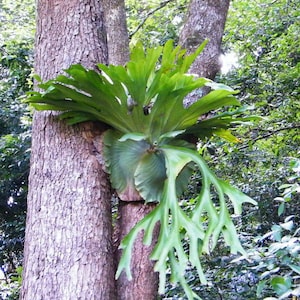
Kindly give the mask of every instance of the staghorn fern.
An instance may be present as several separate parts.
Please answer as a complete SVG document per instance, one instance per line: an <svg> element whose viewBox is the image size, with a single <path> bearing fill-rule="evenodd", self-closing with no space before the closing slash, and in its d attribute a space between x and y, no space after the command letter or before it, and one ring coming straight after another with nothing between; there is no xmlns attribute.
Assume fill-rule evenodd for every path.
<svg viewBox="0 0 300 300"><path fill-rule="evenodd" d="M247 108L242 107L231 109L240 105L239 101L234 97L235 91L226 86L217 84L205 78L197 78L186 73L192 63L205 46L205 41L192 55L186 55L186 50L174 46L170 40L164 46L145 50L139 42L133 49L130 60L125 67L99 64L100 73L86 69L80 65L74 65L66 70L67 76L61 75L54 79L38 85L44 92L30 92L26 101L39 110L52 110L61 111L60 118L65 120L71 125L86 121L101 121L113 128L105 133L104 144L104 154L112 185L117 191L121 199L128 200L142 196L146 202L158 202L156 208L137 224L123 240L120 246L123 250L116 277L124 270L131 279L130 264L132 247L138 233L144 230L144 244L151 245L154 224L160 223L159 237L151 256L156 261L155 269L160 275L159 293L163 293L165 288L167 264L172 270L171 280L182 285L189 299L199 298L189 287L183 274L188 264L197 269L201 282L206 283L200 260L201 253L210 253L214 248L221 234L233 253L244 253L229 212L227 201L230 200L236 214L240 214L242 204L246 202L256 204L253 200L217 177L208 167L193 145L185 141L192 136L202 139L216 135L233 142L239 141L230 133L230 128L256 119L256 117L241 117ZM186 186L195 165L202 173L202 189L196 200L195 209L190 213L183 211L178 201L178 197ZM184 98L193 91L206 86L212 87L210 92L188 107L183 106ZM216 114L210 118L199 121L205 113L229 106L227 111ZM218 203L212 202L211 187L215 187L218 197ZM187 255L183 248L183 239L188 237L189 250ZM206 225L202 224L203 214L207 219Z"/></svg>

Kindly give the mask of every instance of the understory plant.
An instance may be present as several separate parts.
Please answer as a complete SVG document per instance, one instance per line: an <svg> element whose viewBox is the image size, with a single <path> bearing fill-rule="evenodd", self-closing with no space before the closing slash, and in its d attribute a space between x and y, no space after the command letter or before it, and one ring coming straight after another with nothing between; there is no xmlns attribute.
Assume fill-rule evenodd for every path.
<svg viewBox="0 0 300 300"><path fill-rule="evenodd" d="M43 92L34 91L30 92L26 101L31 104L38 110L50 110L61 111L59 117L71 125L87 121L99 121L110 126L104 137L104 154L111 183L118 193L120 199L129 200L144 199L146 204L156 202L156 207L129 232L120 245L123 250L116 277L123 271L131 278L130 263L132 247L139 232L144 231L144 245L150 245L153 237L153 228L159 223L159 235L151 256L156 261L155 271L159 272L160 280L159 292L163 293L165 288L167 268L171 269L171 281L182 284L188 299L199 298L188 285L184 275L187 266L196 268L202 284L206 282L200 259L201 253L211 253L221 236L233 253L244 253L231 216L233 207L234 214L240 214L242 204L246 202L256 204L253 200L226 182L216 177L199 154L195 144L188 142L197 139L204 139L216 135L232 141L238 141L229 129L245 122L252 121L254 117L241 117L245 110L234 96L236 92L224 85L187 73L190 66L205 46L206 41L194 53L187 55L185 50L174 46L171 40L166 45L145 50L140 42L132 49L130 61L124 66L97 64L99 71L85 69L82 65L73 65L65 71L67 76L61 75L47 82L40 82L39 87ZM181 208L179 198L186 187L191 175L197 168L201 173L201 190L195 201L194 210L187 212ZM191 92L209 86L211 91L189 106L184 106L184 100ZM183 248L188 240L188 250ZM205 115L211 111L211 118Z"/></svg>
<svg viewBox="0 0 300 300"><path fill-rule="evenodd" d="M250 251L248 258L258 261L256 268L252 268L260 273L259 280L257 287L257 296L262 297L266 291L273 292L277 298L272 298L280 300L292 297L297 300L300 295L300 235L299 216L290 208L287 210L294 214L286 216L283 221L278 224L274 224L269 231L257 240L263 246L255 250ZM300 159L293 159L290 163L290 168L292 175L287 179L288 183L281 185L279 189L283 190L282 194L274 199L280 203L278 207L278 215L283 216L286 207L296 205L300 195L300 186L299 182L300 174Z"/></svg>

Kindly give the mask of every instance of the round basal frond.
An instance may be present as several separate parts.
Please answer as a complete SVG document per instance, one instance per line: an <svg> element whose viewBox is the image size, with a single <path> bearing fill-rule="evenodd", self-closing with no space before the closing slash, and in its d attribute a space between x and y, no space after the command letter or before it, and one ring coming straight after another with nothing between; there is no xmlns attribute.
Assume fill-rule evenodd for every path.
<svg viewBox="0 0 300 300"><path fill-rule="evenodd" d="M143 199L147 202L159 202L161 198L161 195L166 177L165 161L163 153L159 151L151 152L153 151L148 151L140 160L134 174L135 180L135 184L136 188L139 192Z"/></svg>
<svg viewBox="0 0 300 300"><path fill-rule="evenodd" d="M127 134L123 136L111 130L105 133L104 142L104 151L107 169L110 174L110 178L113 188L115 188L120 198L125 201L131 201L138 200L142 198L147 202L157 202L160 200L166 174L165 163L163 153L155 149L138 134Z"/></svg>
<svg viewBox="0 0 300 300"><path fill-rule="evenodd" d="M112 186L118 193L119 197L123 200L132 201L136 200L140 200L140 196L136 190L134 180L134 174L137 167L141 159L145 154L149 148L149 144L144 141L145 140L140 141L128 140L120 142L119 140L122 135L123 134L110 130L105 133L104 140L104 155L106 163L106 168L110 175L110 179Z"/></svg>

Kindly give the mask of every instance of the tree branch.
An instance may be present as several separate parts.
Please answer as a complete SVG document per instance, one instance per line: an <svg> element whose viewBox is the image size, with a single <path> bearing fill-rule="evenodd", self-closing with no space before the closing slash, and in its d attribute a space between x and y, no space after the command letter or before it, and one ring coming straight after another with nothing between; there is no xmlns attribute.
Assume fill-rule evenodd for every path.
<svg viewBox="0 0 300 300"><path fill-rule="evenodd" d="M277 133L286 130L288 130L300 128L300 124L292 124L292 125L287 127L283 127L265 134L254 139L253 138L253 142L255 142L259 140L264 139L276 134ZM223 157L228 154L224 152L222 154L214 157L211 161L213 162L217 161L220 157ZM242 150L248 147L249 145L247 144L245 144L237 148L238 150Z"/></svg>
<svg viewBox="0 0 300 300"><path fill-rule="evenodd" d="M162 2L161 2L159 6L149 11L146 15L142 20L141 22L132 33L129 34L129 39L131 39L133 35L137 33L137 32L145 23L149 17L159 10L164 7L171 2L175 1L173 0L167 0Z"/></svg>
<svg viewBox="0 0 300 300"><path fill-rule="evenodd" d="M256 142L256 141L264 139L274 135L278 133L279 132L287 130L295 129L300 128L300 124L292 124L291 126L285 127L280 128L273 131L271 131L252 140L252 142ZM237 148L240 150L244 149L248 147L248 144L247 144Z"/></svg>

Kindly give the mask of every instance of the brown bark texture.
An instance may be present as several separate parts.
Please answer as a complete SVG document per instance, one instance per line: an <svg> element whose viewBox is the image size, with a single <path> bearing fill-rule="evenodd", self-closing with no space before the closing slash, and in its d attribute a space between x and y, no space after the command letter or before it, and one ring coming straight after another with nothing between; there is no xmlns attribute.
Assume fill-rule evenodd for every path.
<svg viewBox="0 0 300 300"><path fill-rule="evenodd" d="M195 61L191 67L190 72L213 80L219 71L221 66L220 65L221 43L225 25L230 0L192 0L190 3L186 21L181 31L179 43L190 52L192 52L207 38L209 41L204 50Z"/></svg>
<svg viewBox="0 0 300 300"><path fill-rule="evenodd" d="M38 113L34 115L32 138L31 168L30 172L24 260L23 282L20 299L34 300L116 299L114 275L115 271L113 260L111 214L110 201L111 197L110 186L103 168L101 149L101 134L104 128L91 123L71 127L58 120L55 113ZM37 19L35 71L44 80L52 78L73 63L81 63L87 67L93 68L96 62L107 62L107 49L101 2L96 0L65 1L61 0L38 0L37 5Z"/></svg>

